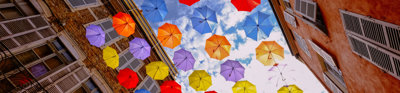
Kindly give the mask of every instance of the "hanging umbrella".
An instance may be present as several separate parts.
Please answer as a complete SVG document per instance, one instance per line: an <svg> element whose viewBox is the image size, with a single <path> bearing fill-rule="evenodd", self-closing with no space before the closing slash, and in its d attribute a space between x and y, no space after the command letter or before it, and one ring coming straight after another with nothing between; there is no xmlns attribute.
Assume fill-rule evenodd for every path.
<svg viewBox="0 0 400 93"><path fill-rule="evenodd" d="M115 49L112 48L108 46L107 47L103 49L103 58L107 65L108 66L114 69L119 66L119 57Z"/></svg>
<svg viewBox="0 0 400 93"><path fill-rule="evenodd" d="M231 3L235 6L238 11L246 11L250 12L255 8L261 3L261 0L231 0Z"/></svg>
<svg viewBox="0 0 400 93"><path fill-rule="evenodd" d="M179 30L177 26L172 24L166 23L165 24L158 28L158 34L157 38L159 39L163 46L167 47L172 49L181 44L182 33Z"/></svg>
<svg viewBox="0 0 400 93"><path fill-rule="evenodd" d="M129 68L125 68L125 69L120 70L117 76L118 81L120 84L121 85L124 87L128 89L135 88L137 85L139 81L137 74L137 73L130 69Z"/></svg>
<svg viewBox="0 0 400 93"><path fill-rule="evenodd" d="M161 93L182 93L181 88L181 87L177 82L173 81L166 81L160 86L161 90Z"/></svg>
<svg viewBox="0 0 400 93"><path fill-rule="evenodd" d="M192 54L191 53L191 52L185 50L185 49L181 49L179 50L174 52L174 55L173 60L175 64L175 66L179 69L186 71L191 70L189 69L193 69L195 61L195 60Z"/></svg>
<svg viewBox="0 0 400 93"><path fill-rule="evenodd" d="M204 93L218 93L215 91L207 91Z"/></svg>
<svg viewBox="0 0 400 93"><path fill-rule="evenodd" d="M156 62L152 62L147 65L146 66L146 71L147 75L148 75L155 80L164 80L164 78L166 78L169 74L169 68L164 62L160 61L154 61Z"/></svg>
<svg viewBox="0 0 400 93"><path fill-rule="evenodd" d="M221 69L220 73L227 81L231 81L235 82L243 78L244 76L244 72L245 68L239 63L239 61L228 60L226 61L222 64L221 65Z"/></svg>
<svg viewBox="0 0 400 93"><path fill-rule="evenodd" d="M86 27L86 37L91 45L93 45L97 47L101 47L105 42L105 34L101 27L96 25L91 25L93 24L89 25L90 26Z"/></svg>
<svg viewBox="0 0 400 93"><path fill-rule="evenodd" d="M233 93L257 93L256 88L257 87L248 81L246 80L244 81L237 81L233 87L232 88Z"/></svg>
<svg viewBox="0 0 400 93"><path fill-rule="evenodd" d="M280 88L277 92L278 93L303 93L303 91L295 85L291 85L287 86L284 86Z"/></svg>
<svg viewBox="0 0 400 93"><path fill-rule="evenodd" d="M261 12L256 12L246 17L244 23L243 28L245 32L246 36L252 39L258 41L256 40L262 39L269 36L273 27L271 23L268 19L269 15Z"/></svg>
<svg viewBox="0 0 400 93"><path fill-rule="evenodd" d="M201 0L179 0L180 3L190 6L199 1Z"/></svg>
<svg viewBox="0 0 400 93"><path fill-rule="evenodd" d="M133 55L135 58L143 60L150 56L151 47L147 42L145 39L136 37L131 41L129 43L129 50Z"/></svg>
<svg viewBox="0 0 400 93"><path fill-rule="evenodd" d="M212 10L206 6L204 6L195 9L193 14L191 18L193 28L201 34L212 32L215 28L216 24L218 23L217 20L216 14L214 10Z"/></svg>
<svg viewBox="0 0 400 93"><path fill-rule="evenodd" d="M206 91L212 84L211 76L204 70L194 70L190 76L189 77L189 85L197 91Z"/></svg>
<svg viewBox="0 0 400 93"><path fill-rule="evenodd" d="M284 48L278 44L274 41L263 41L256 49L256 59L262 63L266 66L270 66L275 64L275 60L282 60L284 57Z"/></svg>
<svg viewBox="0 0 400 93"><path fill-rule="evenodd" d="M137 90L133 93L149 93L151 92L145 89L140 89L138 90Z"/></svg>
<svg viewBox="0 0 400 93"><path fill-rule="evenodd" d="M143 14L146 19L152 22L158 22L163 21L163 20L167 14L168 12L166 5L164 1L165 0L145 0L141 6L142 10L143 10Z"/></svg>
<svg viewBox="0 0 400 93"><path fill-rule="evenodd" d="M114 16L113 17L113 25L112 25L118 34L123 36L128 37L134 33L135 31L135 27L136 25L134 21L130 15L125 13L120 12Z"/></svg>
<svg viewBox="0 0 400 93"><path fill-rule="evenodd" d="M206 40L206 42L205 49L207 53L208 53L210 57L216 59L221 60L228 56L229 56L231 46L229 42L226 38L225 36L215 35L212 36Z"/></svg>

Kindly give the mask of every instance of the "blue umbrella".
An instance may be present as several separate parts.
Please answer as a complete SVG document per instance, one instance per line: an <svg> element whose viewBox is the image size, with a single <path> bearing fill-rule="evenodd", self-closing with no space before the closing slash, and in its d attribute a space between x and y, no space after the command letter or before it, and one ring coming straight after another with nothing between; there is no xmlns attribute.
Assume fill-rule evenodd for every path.
<svg viewBox="0 0 400 93"><path fill-rule="evenodd" d="M266 36L268 37L271 32L271 31L273 27L271 23L268 19L269 15L261 12L256 12L246 17L243 27L244 30L246 34L246 36L252 39L257 41L257 40L261 39Z"/></svg>
<svg viewBox="0 0 400 93"><path fill-rule="evenodd" d="M216 14L214 10L212 10L206 6L204 6L195 9L193 14L191 18L193 28L198 31L198 32L202 34L212 32L215 28L216 24L218 23L217 20Z"/></svg>
<svg viewBox="0 0 400 93"><path fill-rule="evenodd" d="M150 93L148 90L144 89L140 89L138 90L137 90L133 93Z"/></svg>
<svg viewBox="0 0 400 93"><path fill-rule="evenodd" d="M143 14L146 19L152 22L158 22L163 21L163 20L167 14L168 12L166 5L164 1L165 0L144 0L143 5L142 3L141 7L143 11Z"/></svg>
<svg viewBox="0 0 400 93"><path fill-rule="evenodd" d="M86 37L91 45L93 45L97 47L101 47L105 42L105 34L101 27L96 25L91 25L93 24L89 25L90 26L86 27Z"/></svg>

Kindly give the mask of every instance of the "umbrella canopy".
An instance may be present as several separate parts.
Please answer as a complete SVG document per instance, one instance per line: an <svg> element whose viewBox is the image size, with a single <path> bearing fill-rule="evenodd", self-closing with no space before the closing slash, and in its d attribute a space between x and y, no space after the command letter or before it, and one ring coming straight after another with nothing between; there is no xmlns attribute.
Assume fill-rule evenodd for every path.
<svg viewBox="0 0 400 93"><path fill-rule="evenodd" d="M199 1L201 0L179 0L180 3L190 6Z"/></svg>
<svg viewBox="0 0 400 93"><path fill-rule="evenodd" d="M181 87L177 82L173 81L166 81L160 86L161 90L161 93L182 93L181 88Z"/></svg>
<svg viewBox="0 0 400 93"><path fill-rule="evenodd" d="M204 70L194 70L190 76L189 77L189 85L197 91L206 91L212 84L211 76Z"/></svg>
<svg viewBox="0 0 400 93"><path fill-rule="evenodd" d="M165 0L144 0L143 5L142 3L141 7L143 11L143 14L146 19L152 22L158 22L163 21L163 20L167 14L168 12L166 5L164 1Z"/></svg>
<svg viewBox="0 0 400 93"><path fill-rule="evenodd" d="M278 44L274 41L263 41L256 49L256 59L260 62L264 64L266 66L270 66L275 64L275 60L282 60L284 57L284 48Z"/></svg>
<svg viewBox="0 0 400 93"><path fill-rule="evenodd" d="M133 93L149 93L151 92L145 89L140 89L138 90L137 90Z"/></svg>
<svg viewBox="0 0 400 93"><path fill-rule="evenodd" d="M137 85L139 81L137 74L137 73L130 69L129 68L125 68L125 69L120 70L117 76L118 81L120 84L121 85L124 87L128 89L135 88Z"/></svg>
<svg viewBox="0 0 400 93"><path fill-rule="evenodd" d="M136 37L131 41L129 43L129 50L133 55L135 58L143 60L150 56L151 47L147 42L145 39Z"/></svg>
<svg viewBox="0 0 400 93"><path fill-rule="evenodd" d="M117 14L113 16L113 25L112 25L118 34L123 36L128 37L134 33L135 32L135 28L136 24L135 23L130 15L125 13L120 12L118 13Z"/></svg>
<svg viewBox="0 0 400 93"><path fill-rule="evenodd" d="M108 66L114 69L119 66L119 57L115 49L112 48L108 46L107 47L103 49L103 58L107 65Z"/></svg>
<svg viewBox="0 0 400 93"><path fill-rule="evenodd" d="M204 93L218 93L215 91L207 91Z"/></svg>
<svg viewBox="0 0 400 93"><path fill-rule="evenodd" d="M244 72L245 68L239 63L239 61L228 60L226 61L222 64L221 65L221 69L220 73L227 81L231 81L235 82L243 78L244 76Z"/></svg>
<svg viewBox="0 0 400 93"><path fill-rule="evenodd" d="M232 88L233 93L257 93L256 88L257 87L248 81L246 80L244 81L240 81L236 82L234 86Z"/></svg>
<svg viewBox="0 0 400 93"><path fill-rule="evenodd" d="M268 19L269 15L261 12L256 12L246 17L245 20L243 27L243 28L245 32L246 36L256 41L265 37L268 37L271 32L271 31L273 27L271 23Z"/></svg>
<svg viewBox="0 0 400 93"><path fill-rule="evenodd" d="M246 11L250 12L255 8L261 3L261 0L231 0L231 3L235 6L238 11Z"/></svg>
<svg viewBox="0 0 400 93"><path fill-rule="evenodd" d="M165 24L158 28L158 34L157 38L159 39L163 46L167 47L172 49L181 44L182 33L179 30L177 26L172 24L166 23Z"/></svg>
<svg viewBox="0 0 400 93"><path fill-rule="evenodd" d="M100 46L104 45L105 41L105 34L101 27L96 25L91 25L93 24L89 25L90 26L86 27L86 37L91 45L93 45L97 47L102 47Z"/></svg>
<svg viewBox="0 0 400 93"><path fill-rule="evenodd" d="M212 10L206 6L204 6L195 9L193 14L191 18L193 28L201 34L212 32L215 28L217 23L218 23L215 11L213 10Z"/></svg>
<svg viewBox="0 0 400 93"><path fill-rule="evenodd" d="M277 92L278 93L303 93L303 91L295 85L291 85L287 86L284 86L280 88Z"/></svg>
<svg viewBox="0 0 400 93"><path fill-rule="evenodd" d="M166 78L169 74L169 68L164 62L160 61L154 61L156 62L152 62L147 65L146 66L146 71L147 75L148 75L155 80L164 80L164 78Z"/></svg>
<svg viewBox="0 0 400 93"><path fill-rule="evenodd" d="M191 53L191 52L185 50L185 49L181 49L179 50L174 52L174 55L173 60L175 64L175 66L179 69L186 71L191 70L189 69L193 69L195 61L195 60L192 54Z"/></svg>
<svg viewBox="0 0 400 93"><path fill-rule="evenodd" d="M229 42L226 38L225 36L215 35L212 36L206 40L206 42L205 49L209 56L212 58L216 59L221 60L228 56L229 56L230 51L231 47L230 43Z"/></svg>

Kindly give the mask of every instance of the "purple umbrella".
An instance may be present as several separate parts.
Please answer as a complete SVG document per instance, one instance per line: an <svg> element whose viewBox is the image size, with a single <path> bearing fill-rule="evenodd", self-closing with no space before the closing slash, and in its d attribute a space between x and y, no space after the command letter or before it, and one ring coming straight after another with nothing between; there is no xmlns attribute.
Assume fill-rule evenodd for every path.
<svg viewBox="0 0 400 93"><path fill-rule="evenodd" d="M151 46L148 44L146 40L141 38L136 37L131 41L129 42L130 46L129 49L131 53L132 53L135 58L143 60L150 56L150 54Z"/></svg>
<svg viewBox="0 0 400 93"><path fill-rule="evenodd" d="M232 81L235 82L239 80L244 77L244 71L245 69L238 61L228 60L222 64L221 65L221 70L220 74L228 81Z"/></svg>
<svg viewBox="0 0 400 93"><path fill-rule="evenodd" d="M179 50L174 52L174 55L173 60L176 65L175 66L180 69L186 71L191 70L189 69L193 69L195 61L194 57L192 56L191 52L187 51L183 49L181 49Z"/></svg>
<svg viewBox="0 0 400 93"><path fill-rule="evenodd" d="M90 44L95 46L97 47L101 47L105 42L105 34L101 27L96 25L91 25L93 24L89 25L90 26L86 27L86 36Z"/></svg>

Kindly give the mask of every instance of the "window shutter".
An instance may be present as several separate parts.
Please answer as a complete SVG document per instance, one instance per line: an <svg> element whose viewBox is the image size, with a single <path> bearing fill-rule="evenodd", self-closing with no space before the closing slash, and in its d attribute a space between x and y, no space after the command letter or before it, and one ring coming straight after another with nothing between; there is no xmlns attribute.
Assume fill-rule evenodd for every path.
<svg viewBox="0 0 400 93"><path fill-rule="evenodd" d="M306 2L302 0L300 2L300 11L303 15L307 13L307 2Z"/></svg>
<svg viewBox="0 0 400 93"><path fill-rule="evenodd" d="M311 57L311 56L306 43L304 39L295 32L294 33L296 41L300 47L303 51L305 53L306 53L307 56Z"/></svg>
<svg viewBox="0 0 400 93"><path fill-rule="evenodd" d="M294 27L297 27L296 21L295 17L286 12L284 12L284 17L287 23L288 23Z"/></svg>
<svg viewBox="0 0 400 93"><path fill-rule="evenodd" d="M333 68L338 72L340 72L336 69L338 69L332 57L330 56L332 55L330 55L325 51L313 42L310 40L308 40L308 41L313 49L322 57L323 57L323 59L327 62L328 62L329 65L333 67L331 68Z"/></svg>
<svg viewBox="0 0 400 93"><path fill-rule="evenodd" d="M73 7L81 6L85 4L83 0L68 0L72 6Z"/></svg>
<svg viewBox="0 0 400 93"><path fill-rule="evenodd" d="M97 0L84 0L86 4L93 4L97 3Z"/></svg>
<svg viewBox="0 0 400 93"><path fill-rule="evenodd" d="M86 72L84 68L81 69L76 72L76 76L81 80L79 81L82 81L88 77L89 77L89 73L87 71Z"/></svg>
<svg viewBox="0 0 400 93"><path fill-rule="evenodd" d="M300 7L301 5L300 4L300 0L295 0L295 10L299 12L301 11Z"/></svg>
<svg viewBox="0 0 400 93"><path fill-rule="evenodd" d="M329 87L332 92L335 93L343 93L342 90L340 90L338 86L335 85L335 83L333 83L333 81L326 76L325 73L323 75L325 83L327 86L328 87Z"/></svg>
<svg viewBox="0 0 400 93"><path fill-rule="evenodd" d="M59 38L64 45L66 46L69 51L75 58L75 59L79 59L80 55L79 57L79 54L72 45L69 41L70 40L66 40L68 39L62 35L60 35Z"/></svg>
<svg viewBox="0 0 400 93"><path fill-rule="evenodd" d="M395 69L395 71L398 73L396 74L399 78L400 76L400 58L393 58Z"/></svg>
<svg viewBox="0 0 400 93"><path fill-rule="evenodd" d="M315 21L316 15L316 3L314 2L307 2L307 11L306 16L311 20Z"/></svg>
<svg viewBox="0 0 400 93"><path fill-rule="evenodd" d="M67 91L79 83L74 77L75 76L70 75L72 76L69 76L57 84L63 92L66 92Z"/></svg>

